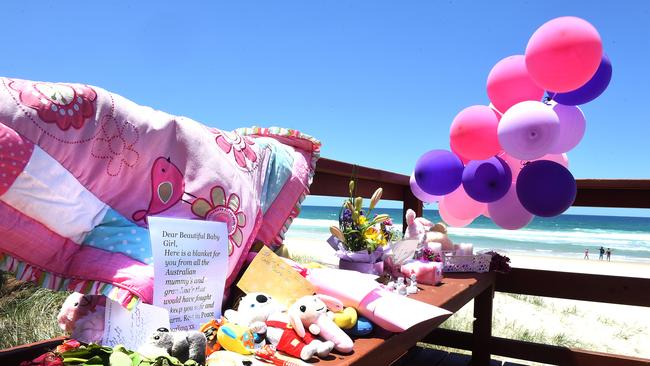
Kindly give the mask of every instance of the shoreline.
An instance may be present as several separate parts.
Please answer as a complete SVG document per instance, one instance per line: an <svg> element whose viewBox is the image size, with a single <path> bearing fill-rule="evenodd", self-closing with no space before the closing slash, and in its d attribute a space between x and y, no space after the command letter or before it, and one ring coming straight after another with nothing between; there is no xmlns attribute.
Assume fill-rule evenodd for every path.
<svg viewBox="0 0 650 366"><path fill-rule="evenodd" d="M511 259L510 266L516 268L525 268L569 272L596 274L619 276L650 278L650 262L632 261L624 260L600 261L597 257L587 260L581 258L553 255L523 254L519 252L503 252ZM323 240L311 238L287 237L284 242L287 249L291 255L310 258L331 265L338 265L338 260L333 249Z"/></svg>

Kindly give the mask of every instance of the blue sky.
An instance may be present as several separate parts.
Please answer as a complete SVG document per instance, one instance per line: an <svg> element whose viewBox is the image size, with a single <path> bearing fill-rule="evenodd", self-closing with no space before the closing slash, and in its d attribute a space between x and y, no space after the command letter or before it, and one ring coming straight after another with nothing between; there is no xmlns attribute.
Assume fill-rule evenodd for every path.
<svg viewBox="0 0 650 366"><path fill-rule="evenodd" d="M97 2L77 1L55 2L3 2L0 8L3 18L1 75L36 80L81 82L100 86L143 104L223 129L272 125L297 128L322 140L324 157L409 174L419 155L433 148L449 148L448 128L455 114L468 105L488 103L484 82L492 66L503 57L524 52L529 36L544 22L558 16L575 15L590 21L599 31L614 68L613 80L604 95L582 108L587 118L587 132L581 144L569 153L571 170L577 178L650 178L650 115L646 109L650 101L650 40L650 1L513 1L509 2L431 1L356 1L162 2ZM316 204L332 202L312 197L306 203ZM637 210L637 214L648 215L647 211Z"/></svg>

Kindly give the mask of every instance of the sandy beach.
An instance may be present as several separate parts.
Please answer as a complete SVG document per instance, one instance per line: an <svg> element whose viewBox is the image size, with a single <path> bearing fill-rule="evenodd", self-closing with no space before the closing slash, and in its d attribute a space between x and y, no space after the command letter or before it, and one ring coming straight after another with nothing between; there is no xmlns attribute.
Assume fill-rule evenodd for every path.
<svg viewBox="0 0 650 366"><path fill-rule="evenodd" d="M511 338L517 337L536 342L553 343L595 351L650 358L650 309L641 307L509 294L497 293L495 297L494 309L493 332L495 336ZM597 256L589 260L552 256L509 255L513 267L623 276L650 278L650 263L641 263L622 261L600 261ZM333 250L325 241L290 237L284 243L289 256L303 260L315 260L330 265L338 265L338 260ZM469 330L471 326L473 304L469 303L443 325L454 329Z"/></svg>

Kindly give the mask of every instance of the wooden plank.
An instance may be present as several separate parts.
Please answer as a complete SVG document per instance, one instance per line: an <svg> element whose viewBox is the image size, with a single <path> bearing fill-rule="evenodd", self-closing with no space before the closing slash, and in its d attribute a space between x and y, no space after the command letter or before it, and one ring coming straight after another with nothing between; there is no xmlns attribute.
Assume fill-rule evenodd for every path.
<svg viewBox="0 0 650 366"><path fill-rule="evenodd" d="M419 341L442 323L447 318L441 318L420 323L399 334L392 334L381 330L377 331L369 338L360 338L355 340L354 351L351 355L334 355L331 359L319 361L319 365L388 365L403 355ZM495 278L494 273L453 273L444 278L442 283L438 286L418 285L423 290L415 294L412 298L455 312L487 288L493 286Z"/></svg>
<svg viewBox="0 0 650 366"><path fill-rule="evenodd" d="M447 357L443 361L439 363L439 366L466 366L470 365L472 360L471 356L463 354L455 353L449 353ZM484 365L488 365L487 361Z"/></svg>
<svg viewBox="0 0 650 366"><path fill-rule="evenodd" d="M0 350L0 365L17 365L24 361L29 361L49 351L62 343L62 342L68 338L63 336L55 338L41 341L14 347L2 350Z"/></svg>
<svg viewBox="0 0 650 366"><path fill-rule="evenodd" d="M410 349L406 355L391 365L396 366L435 366L437 365L448 356L448 352L440 350L418 347L417 346Z"/></svg>
<svg viewBox="0 0 650 366"><path fill-rule="evenodd" d="M330 159L322 158L317 162L315 179L312 188L312 194L320 195L347 196L347 183L352 176L358 178L359 182L369 186L358 193L364 197L369 197L377 186L381 186L390 191L385 194L387 199L401 200L397 187L401 186L409 189L409 176L377 169L369 168ZM577 195L573 206L636 208L650 208L650 179L577 179ZM323 187L326 183L330 187Z"/></svg>
<svg viewBox="0 0 650 366"><path fill-rule="evenodd" d="M409 177L405 175L378 169L370 168L348 163L325 158L320 158L317 163L316 169L316 173L327 173L344 177L349 178L353 176L357 178L372 181L379 183L386 183L404 186L409 186Z"/></svg>
<svg viewBox="0 0 650 366"><path fill-rule="evenodd" d="M640 278L563 272L515 268L509 274L497 274L496 291L512 293L579 300L650 307L650 278Z"/></svg>
<svg viewBox="0 0 650 366"><path fill-rule="evenodd" d="M562 365L587 366L595 365L604 366L650 366L650 359L645 359L627 356L602 353L583 350L515 340L496 337L492 337L489 341L492 353L497 355L530 361ZM460 349L469 349L472 341L472 333L443 329L436 329L422 341L425 342Z"/></svg>
<svg viewBox="0 0 650 366"><path fill-rule="evenodd" d="M484 365L488 364L491 357L490 352L490 343L485 341L491 338L492 321L493 311L493 306L494 286L489 286L474 299L474 315L472 349L472 365Z"/></svg>

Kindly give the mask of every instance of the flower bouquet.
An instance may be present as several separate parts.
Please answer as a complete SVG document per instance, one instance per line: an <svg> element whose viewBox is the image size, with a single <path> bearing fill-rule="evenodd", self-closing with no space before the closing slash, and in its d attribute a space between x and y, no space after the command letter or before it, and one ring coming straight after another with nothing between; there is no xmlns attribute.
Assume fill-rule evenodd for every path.
<svg viewBox="0 0 650 366"><path fill-rule="evenodd" d="M401 236L401 232L393 227L390 217L386 214L371 216L373 210L381 198L383 190L379 188L373 193L367 213L362 210L363 198L353 196L355 185L354 179L349 184L350 198L344 202L339 215L339 226L330 226L330 231L333 235L329 242L336 251L336 254L339 258L339 268L380 275L383 273L383 256L385 247L388 242L399 240Z"/></svg>

